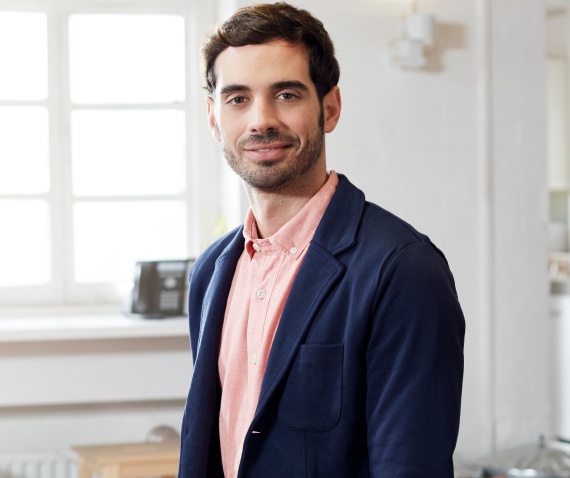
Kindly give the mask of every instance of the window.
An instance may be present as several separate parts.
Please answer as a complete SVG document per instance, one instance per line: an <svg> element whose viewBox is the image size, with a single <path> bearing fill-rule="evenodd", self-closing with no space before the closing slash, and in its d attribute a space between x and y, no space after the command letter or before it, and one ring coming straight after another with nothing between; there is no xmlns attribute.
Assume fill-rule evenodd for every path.
<svg viewBox="0 0 570 478"><path fill-rule="evenodd" d="M193 62L198 63L192 8L189 1L161 1L0 0L0 189L0 304L62 303L116 301L118 286L132 280L135 260L186 258L198 250L197 235L189 233L195 225L196 182L193 178L194 105L194 91L200 90Z"/></svg>

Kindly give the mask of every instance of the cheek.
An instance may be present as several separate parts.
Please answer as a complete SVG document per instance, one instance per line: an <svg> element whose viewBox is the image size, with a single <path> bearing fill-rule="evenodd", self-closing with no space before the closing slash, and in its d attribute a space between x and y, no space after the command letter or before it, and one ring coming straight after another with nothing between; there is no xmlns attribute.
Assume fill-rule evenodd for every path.
<svg viewBox="0 0 570 478"><path fill-rule="evenodd" d="M216 127L219 135L222 141L232 143L232 144L238 141L241 135L244 135L243 131L240 127L239 122L236 118L233 118L228 115L222 115L217 117L216 123Z"/></svg>
<svg viewBox="0 0 570 478"><path fill-rule="evenodd" d="M287 131L296 135L302 140L312 131L312 112L308 115L298 113L294 115L290 115L282 121L283 130Z"/></svg>
<svg viewBox="0 0 570 478"><path fill-rule="evenodd" d="M312 140L316 136L314 135L320 134L321 128L318 115L316 116L313 110L310 115L304 118L297 123L295 131L299 136L302 143ZM310 122L307 118L311 118Z"/></svg>

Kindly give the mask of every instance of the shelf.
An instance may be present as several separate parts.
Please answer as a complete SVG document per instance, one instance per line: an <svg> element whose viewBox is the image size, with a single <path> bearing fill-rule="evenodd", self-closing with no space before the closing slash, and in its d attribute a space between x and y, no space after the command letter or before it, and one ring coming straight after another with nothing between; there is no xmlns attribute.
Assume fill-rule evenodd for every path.
<svg viewBox="0 0 570 478"><path fill-rule="evenodd" d="M179 317L163 319L146 319L124 315L115 309L70 308L43 308L41 309L12 310L0 311L0 343L13 342L36 342L82 340L125 339L171 337L189 337L187 318Z"/></svg>

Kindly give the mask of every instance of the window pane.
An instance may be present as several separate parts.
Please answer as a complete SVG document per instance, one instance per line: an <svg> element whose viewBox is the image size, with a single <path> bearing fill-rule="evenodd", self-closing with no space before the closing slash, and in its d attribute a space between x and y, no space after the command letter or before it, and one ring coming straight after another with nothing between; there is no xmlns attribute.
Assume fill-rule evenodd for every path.
<svg viewBox="0 0 570 478"><path fill-rule="evenodd" d="M71 92L71 100L78 103L129 103L182 101L184 97L184 24L182 17L167 15L132 15L83 14L70 16L69 25Z"/></svg>
<svg viewBox="0 0 570 478"><path fill-rule="evenodd" d="M111 282L121 282L133 280L134 264L137 260L185 259L187 255L186 224L186 209L183 201L133 201L131 202L85 202L77 203L74 209L75 231L75 277L77 282L84 283Z"/></svg>
<svg viewBox="0 0 570 478"><path fill-rule="evenodd" d="M0 222L1 226L0 243L0 286L22 286L44 284L51 281L51 247L49 217L49 208L47 202L42 200L0 200Z"/></svg>
<svg viewBox="0 0 570 478"><path fill-rule="evenodd" d="M47 98L47 22L46 15L41 13L9 12L0 12L0 72L0 100L41 100Z"/></svg>
<svg viewBox="0 0 570 478"><path fill-rule="evenodd" d="M180 111L75 111L72 116L73 187L75 195L131 195L176 194L183 193L185 189L185 158L184 113Z"/></svg>
<svg viewBox="0 0 570 478"><path fill-rule="evenodd" d="M22 106L24 107L0 107L0 130L2 137L0 141L0 194L35 194L44 193L49 190L49 156L48 133L48 116L46 108Z"/></svg>

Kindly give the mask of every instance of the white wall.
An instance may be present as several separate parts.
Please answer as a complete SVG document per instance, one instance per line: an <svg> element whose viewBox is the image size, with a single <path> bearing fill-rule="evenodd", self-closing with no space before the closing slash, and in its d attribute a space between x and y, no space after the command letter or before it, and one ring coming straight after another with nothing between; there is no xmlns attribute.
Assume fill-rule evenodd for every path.
<svg viewBox="0 0 570 478"><path fill-rule="evenodd" d="M540 2L510 0L492 1L491 20L491 61L492 179L494 238L494 313L492 325L494 385L493 396L496 444L500 446L520 440L538 440L539 432L548 435L550 419L550 356L547 303L548 285L545 262L547 244L547 212L546 137L544 13Z"/></svg>
<svg viewBox="0 0 570 478"><path fill-rule="evenodd" d="M0 454L61 450L77 445L144 441L151 430L158 425L167 425L179 431L185 401L192 371L188 336L154 338L121 338L82 340L44 340L0 342Z"/></svg>

